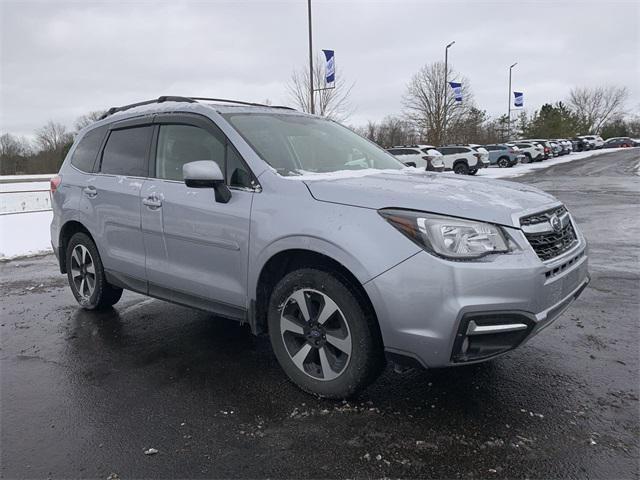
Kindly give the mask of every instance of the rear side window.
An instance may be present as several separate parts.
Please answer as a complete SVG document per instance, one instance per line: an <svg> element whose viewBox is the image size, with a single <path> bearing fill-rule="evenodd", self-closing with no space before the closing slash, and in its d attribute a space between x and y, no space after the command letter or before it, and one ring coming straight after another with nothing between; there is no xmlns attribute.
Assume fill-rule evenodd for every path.
<svg viewBox="0 0 640 480"><path fill-rule="evenodd" d="M146 177L148 176L148 169L146 161L147 151L150 143L153 127L151 126L142 126L111 131L103 152L101 166L101 172L107 174Z"/></svg>
<svg viewBox="0 0 640 480"><path fill-rule="evenodd" d="M78 169L84 172L90 173L93 172L95 160L103 140L107 128L106 126L93 129L85 134L78 144L71 159L71 164Z"/></svg>

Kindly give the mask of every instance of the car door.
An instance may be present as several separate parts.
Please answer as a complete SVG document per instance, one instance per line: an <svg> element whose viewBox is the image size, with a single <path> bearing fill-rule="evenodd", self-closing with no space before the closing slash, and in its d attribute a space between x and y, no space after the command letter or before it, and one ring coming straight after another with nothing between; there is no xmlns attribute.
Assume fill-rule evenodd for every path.
<svg viewBox="0 0 640 480"><path fill-rule="evenodd" d="M84 218L89 219L88 227L94 237L105 269L110 280L146 294L145 261L145 252L141 227L141 213L140 198L142 186L148 171L148 158L153 128L149 117L115 123L110 126L108 136L99 157L97 173L89 178L83 190L83 202L82 207Z"/></svg>
<svg viewBox="0 0 640 480"><path fill-rule="evenodd" d="M141 198L143 235L147 254L146 271L151 295L206 309L234 318L242 318L247 308L247 270L251 204L258 184L233 146L212 121L201 116L185 114L181 115L157 115L149 178L144 184ZM216 202L213 188L188 188L182 178L182 165L196 160L212 160L217 162L226 179L232 194L228 203Z"/></svg>

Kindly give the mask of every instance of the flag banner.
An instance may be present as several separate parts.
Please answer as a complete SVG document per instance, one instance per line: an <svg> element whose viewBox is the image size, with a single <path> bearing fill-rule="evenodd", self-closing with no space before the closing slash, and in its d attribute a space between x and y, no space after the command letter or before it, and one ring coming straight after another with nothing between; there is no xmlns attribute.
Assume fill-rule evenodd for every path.
<svg viewBox="0 0 640 480"><path fill-rule="evenodd" d="M462 100L462 83L450 82L449 83L454 92L455 100L459 102L463 101Z"/></svg>
<svg viewBox="0 0 640 480"><path fill-rule="evenodd" d="M523 92L513 92L514 94L514 106L517 107L523 107Z"/></svg>
<svg viewBox="0 0 640 480"><path fill-rule="evenodd" d="M335 81L335 63L334 50L323 50L326 60L326 65L325 70L326 74L326 84L333 84Z"/></svg>

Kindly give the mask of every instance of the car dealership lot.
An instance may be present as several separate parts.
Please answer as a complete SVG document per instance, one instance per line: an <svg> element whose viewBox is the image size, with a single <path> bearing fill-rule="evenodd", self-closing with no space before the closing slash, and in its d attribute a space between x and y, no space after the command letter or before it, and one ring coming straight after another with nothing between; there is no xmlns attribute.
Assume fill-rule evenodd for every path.
<svg viewBox="0 0 640 480"><path fill-rule="evenodd" d="M51 255L0 264L2 366L1 374L2 476L7 477L175 477L555 477L626 478L638 476L638 308L638 262L639 150L634 149L556 165L518 177L517 181L538 186L564 201L590 241L592 282L583 295L558 321L524 347L486 365L436 371L388 372L357 399L348 403L320 400L302 393L288 382L276 363L267 338L254 338L246 327L196 311L127 293L114 310L101 313L82 312L77 306ZM159 453L144 455L150 447Z"/></svg>

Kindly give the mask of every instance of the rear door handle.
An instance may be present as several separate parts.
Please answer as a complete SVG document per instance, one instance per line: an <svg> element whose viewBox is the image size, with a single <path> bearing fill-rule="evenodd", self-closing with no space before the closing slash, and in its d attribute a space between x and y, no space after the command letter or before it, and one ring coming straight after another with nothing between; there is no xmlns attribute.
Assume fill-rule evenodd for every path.
<svg viewBox="0 0 640 480"><path fill-rule="evenodd" d="M156 196L152 195L142 200L142 203L152 209L156 209L161 207L162 205L162 200Z"/></svg>
<svg viewBox="0 0 640 480"><path fill-rule="evenodd" d="M96 197L97 195L97 190L96 188L92 186L88 186L88 187L83 188L83 192L87 197L92 198Z"/></svg>

